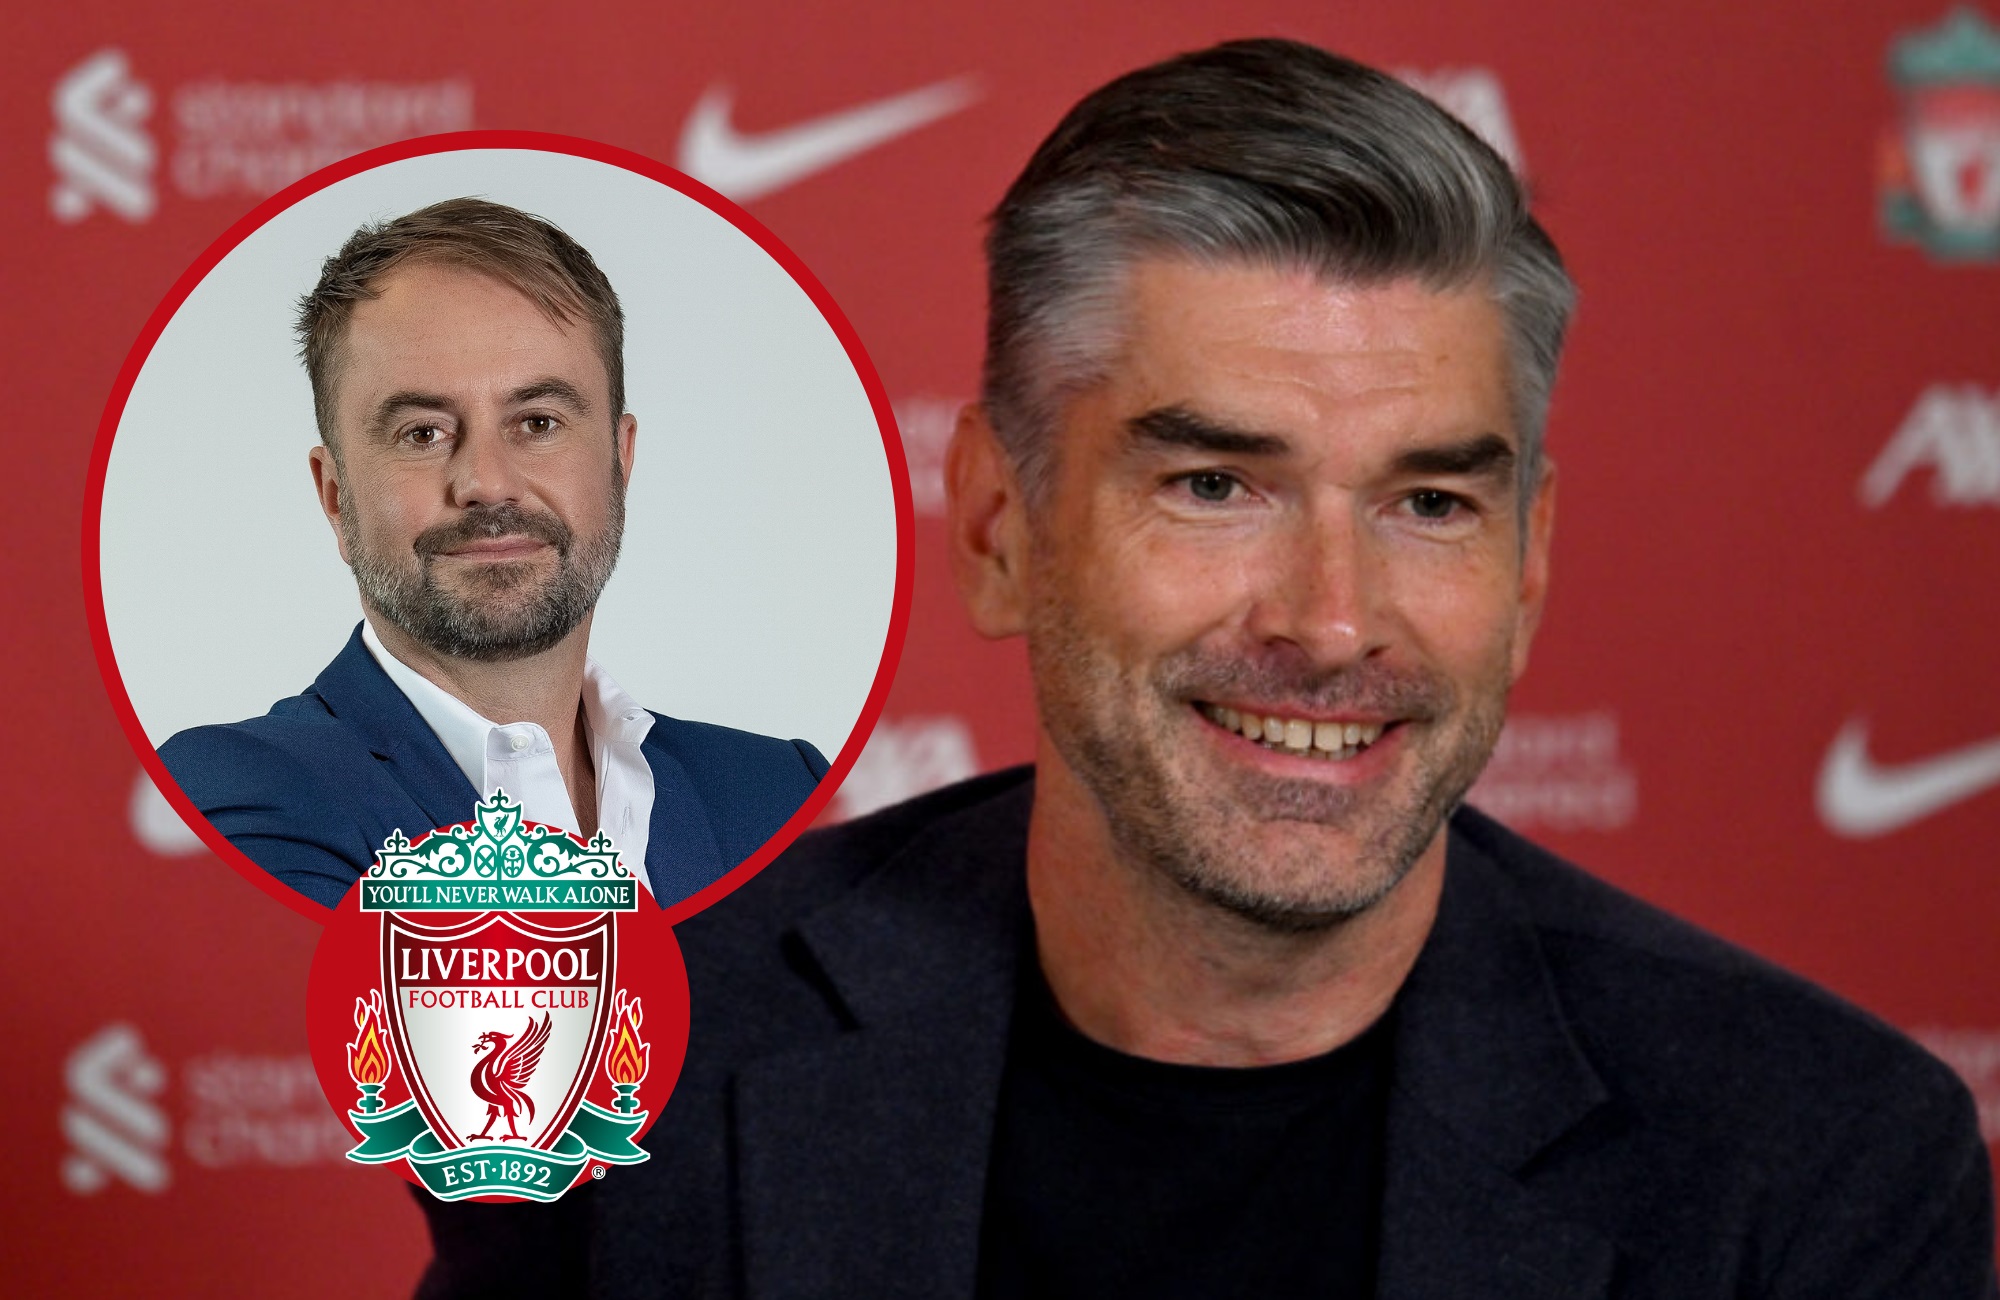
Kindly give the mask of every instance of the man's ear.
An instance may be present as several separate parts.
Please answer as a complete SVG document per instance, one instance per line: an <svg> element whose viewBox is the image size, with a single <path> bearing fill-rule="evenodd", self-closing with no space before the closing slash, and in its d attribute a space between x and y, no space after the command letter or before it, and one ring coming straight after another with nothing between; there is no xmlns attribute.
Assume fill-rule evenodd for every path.
<svg viewBox="0 0 2000 1300"><path fill-rule="evenodd" d="M955 579L976 631L992 639L1020 634L1026 626L1027 596L1025 577L1028 537L1026 508L1014 469L982 406L970 405L961 411L945 457L949 553Z"/></svg>
<svg viewBox="0 0 2000 1300"><path fill-rule="evenodd" d="M333 531L341 561L352 568L352 558L348 555L341 515L343 505L340 487L340 465L329 446L323 443L312 447L309 456L311 473L318 502Z"/></svg>
<svg viewBox="0 0 2000 1300"><path fill-rule="evenodd" d="M1540 622L1548 591L1556 499L1556 465L1551 461L1544 460L1540 481L1525 513L1519 610L1512 656L1512 678L1517 682L1526 670L1532 640Z"/></svg>
<svg viewBox="0 0 2000 1300"><path fill-rule="evenodd" d="M628 412L620 415L615 428L614 449L619 463L624 483L629 484L636 453L636 439L637 421L634 415Z"/></svg>

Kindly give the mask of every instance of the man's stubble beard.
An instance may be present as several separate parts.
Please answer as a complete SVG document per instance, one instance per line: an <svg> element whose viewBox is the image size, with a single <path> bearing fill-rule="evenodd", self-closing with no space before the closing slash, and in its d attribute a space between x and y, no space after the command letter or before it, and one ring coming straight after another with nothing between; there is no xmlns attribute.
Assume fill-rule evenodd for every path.
<svg viewBox="0 0 2000 1300"><path fill-rule="evenodd" d="M506 662L538 654L565 639L591 611L614 569L622 541L625 487L622 470L614 458L605 528L579 543L571 529L553 514L510 505L471 507L455 519L421 532L403 556L376 555L362 541L354 503L341 484L341 533L364 605L438 655L480 662ZM557 571L531 591L536 566L533 562L494 563L466 569L460 580L474 588L461 595L448 590L435 578L434 557L466 542L512 535L528 536L544 542L556 552Z"/></svg>
<svg viewBox="0 0 2000 1300"><path fill-rule="evenodd" d="M1187 894L1265 929L1293 934L1324 929L1365 912L1386 897L1417 863L1485 766L1499 737L1510 680L1503 652L1492 678L1462 707L1450 682L1374 664L1319 672L1192 647L1163 658L1135 691L1077 625L1069 602L1045 589L1031 613L1028 641L1038 709L1053 744L1104 812L1116 852L1140 869L1158 872ZM1274 777L1242 767L1209 768L1192 761L1204 744L1191 701L1231 698L1289 701L1306 713L1347 709L1409 718L1423 733L1390 783L1369 791ZM1314 826L1348 831L1347 861L1332 861ZM1293 832L1273 848L1268 841L1289 824Z"/></svg>

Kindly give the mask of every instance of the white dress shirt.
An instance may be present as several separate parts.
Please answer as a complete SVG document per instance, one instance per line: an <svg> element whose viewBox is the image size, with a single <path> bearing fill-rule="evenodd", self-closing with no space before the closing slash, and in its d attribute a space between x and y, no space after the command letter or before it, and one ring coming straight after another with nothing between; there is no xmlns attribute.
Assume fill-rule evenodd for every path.
<svg viewBox="0 0 2000 1300"><path fill-rule="evenodd" d="M490 721L387 651L368 621L361 635L370 654L436 734L449 755L484 799L500 787L523 806L523 818L577 832L578 821L546 730L532 721L503 724ZM653 774L640 747L655 720L587 656L581 699L598 795L598 826L614 840L623 864L651 889L645 863L655 791Z"/></svg>

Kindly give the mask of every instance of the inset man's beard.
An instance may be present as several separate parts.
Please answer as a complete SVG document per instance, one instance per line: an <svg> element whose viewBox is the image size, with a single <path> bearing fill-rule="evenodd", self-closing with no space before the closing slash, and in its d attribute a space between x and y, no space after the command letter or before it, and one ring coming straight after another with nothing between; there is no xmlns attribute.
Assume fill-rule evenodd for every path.
<svg viewBox="0 0 2000 1300"><path fill-rule="evenodd" d="M615 468L606 527L597 535L577 542L571 529L554 515L508 504L473 507L452 521L424 530L410 546L414 565L372 553L361 543L352 502L342 499L342 530L362 602L435 654L481 662L506 662L535 655L561 642L591 612L615 565L622 541L624 486ZM539 561L524 561L467 566L455 576L459 591L448 590L437 578L436 557L470 541L520 535L544 542L557 553L556 571L538 580Z"/></svg>

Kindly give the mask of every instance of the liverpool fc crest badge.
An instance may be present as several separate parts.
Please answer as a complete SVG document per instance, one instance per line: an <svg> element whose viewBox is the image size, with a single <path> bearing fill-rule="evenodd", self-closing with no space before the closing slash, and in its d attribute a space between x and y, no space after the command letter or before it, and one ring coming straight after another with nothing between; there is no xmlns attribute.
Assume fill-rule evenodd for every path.
<svg viewBox="0 0 2000 1300"><path fill-rule="evenodd" d="M1885 134L1881 150L1880 198L1882 227L1892 238L1920 243L1940 260L2000 260L2000 31L1970 7L1960 7L1933 28L1903 35L1893 46L1889 61L1891 78L1903 102L1899 125Z"/></svg>
<svg viewBox="0 0 2000 1300"><path fill-rule="evenodd" d="M439 829L413 843L397 831L330 923L315 958L309 1001L313 1053L322 1084L358 1140L349 1160L397 1165L439 1198L554 1200L575 1183L648 1158L636 1141L670 1090L686 1046L686 980L670 930L603 833L589 841L522 819L521 806L497 790L466 824Z"/></svg>

